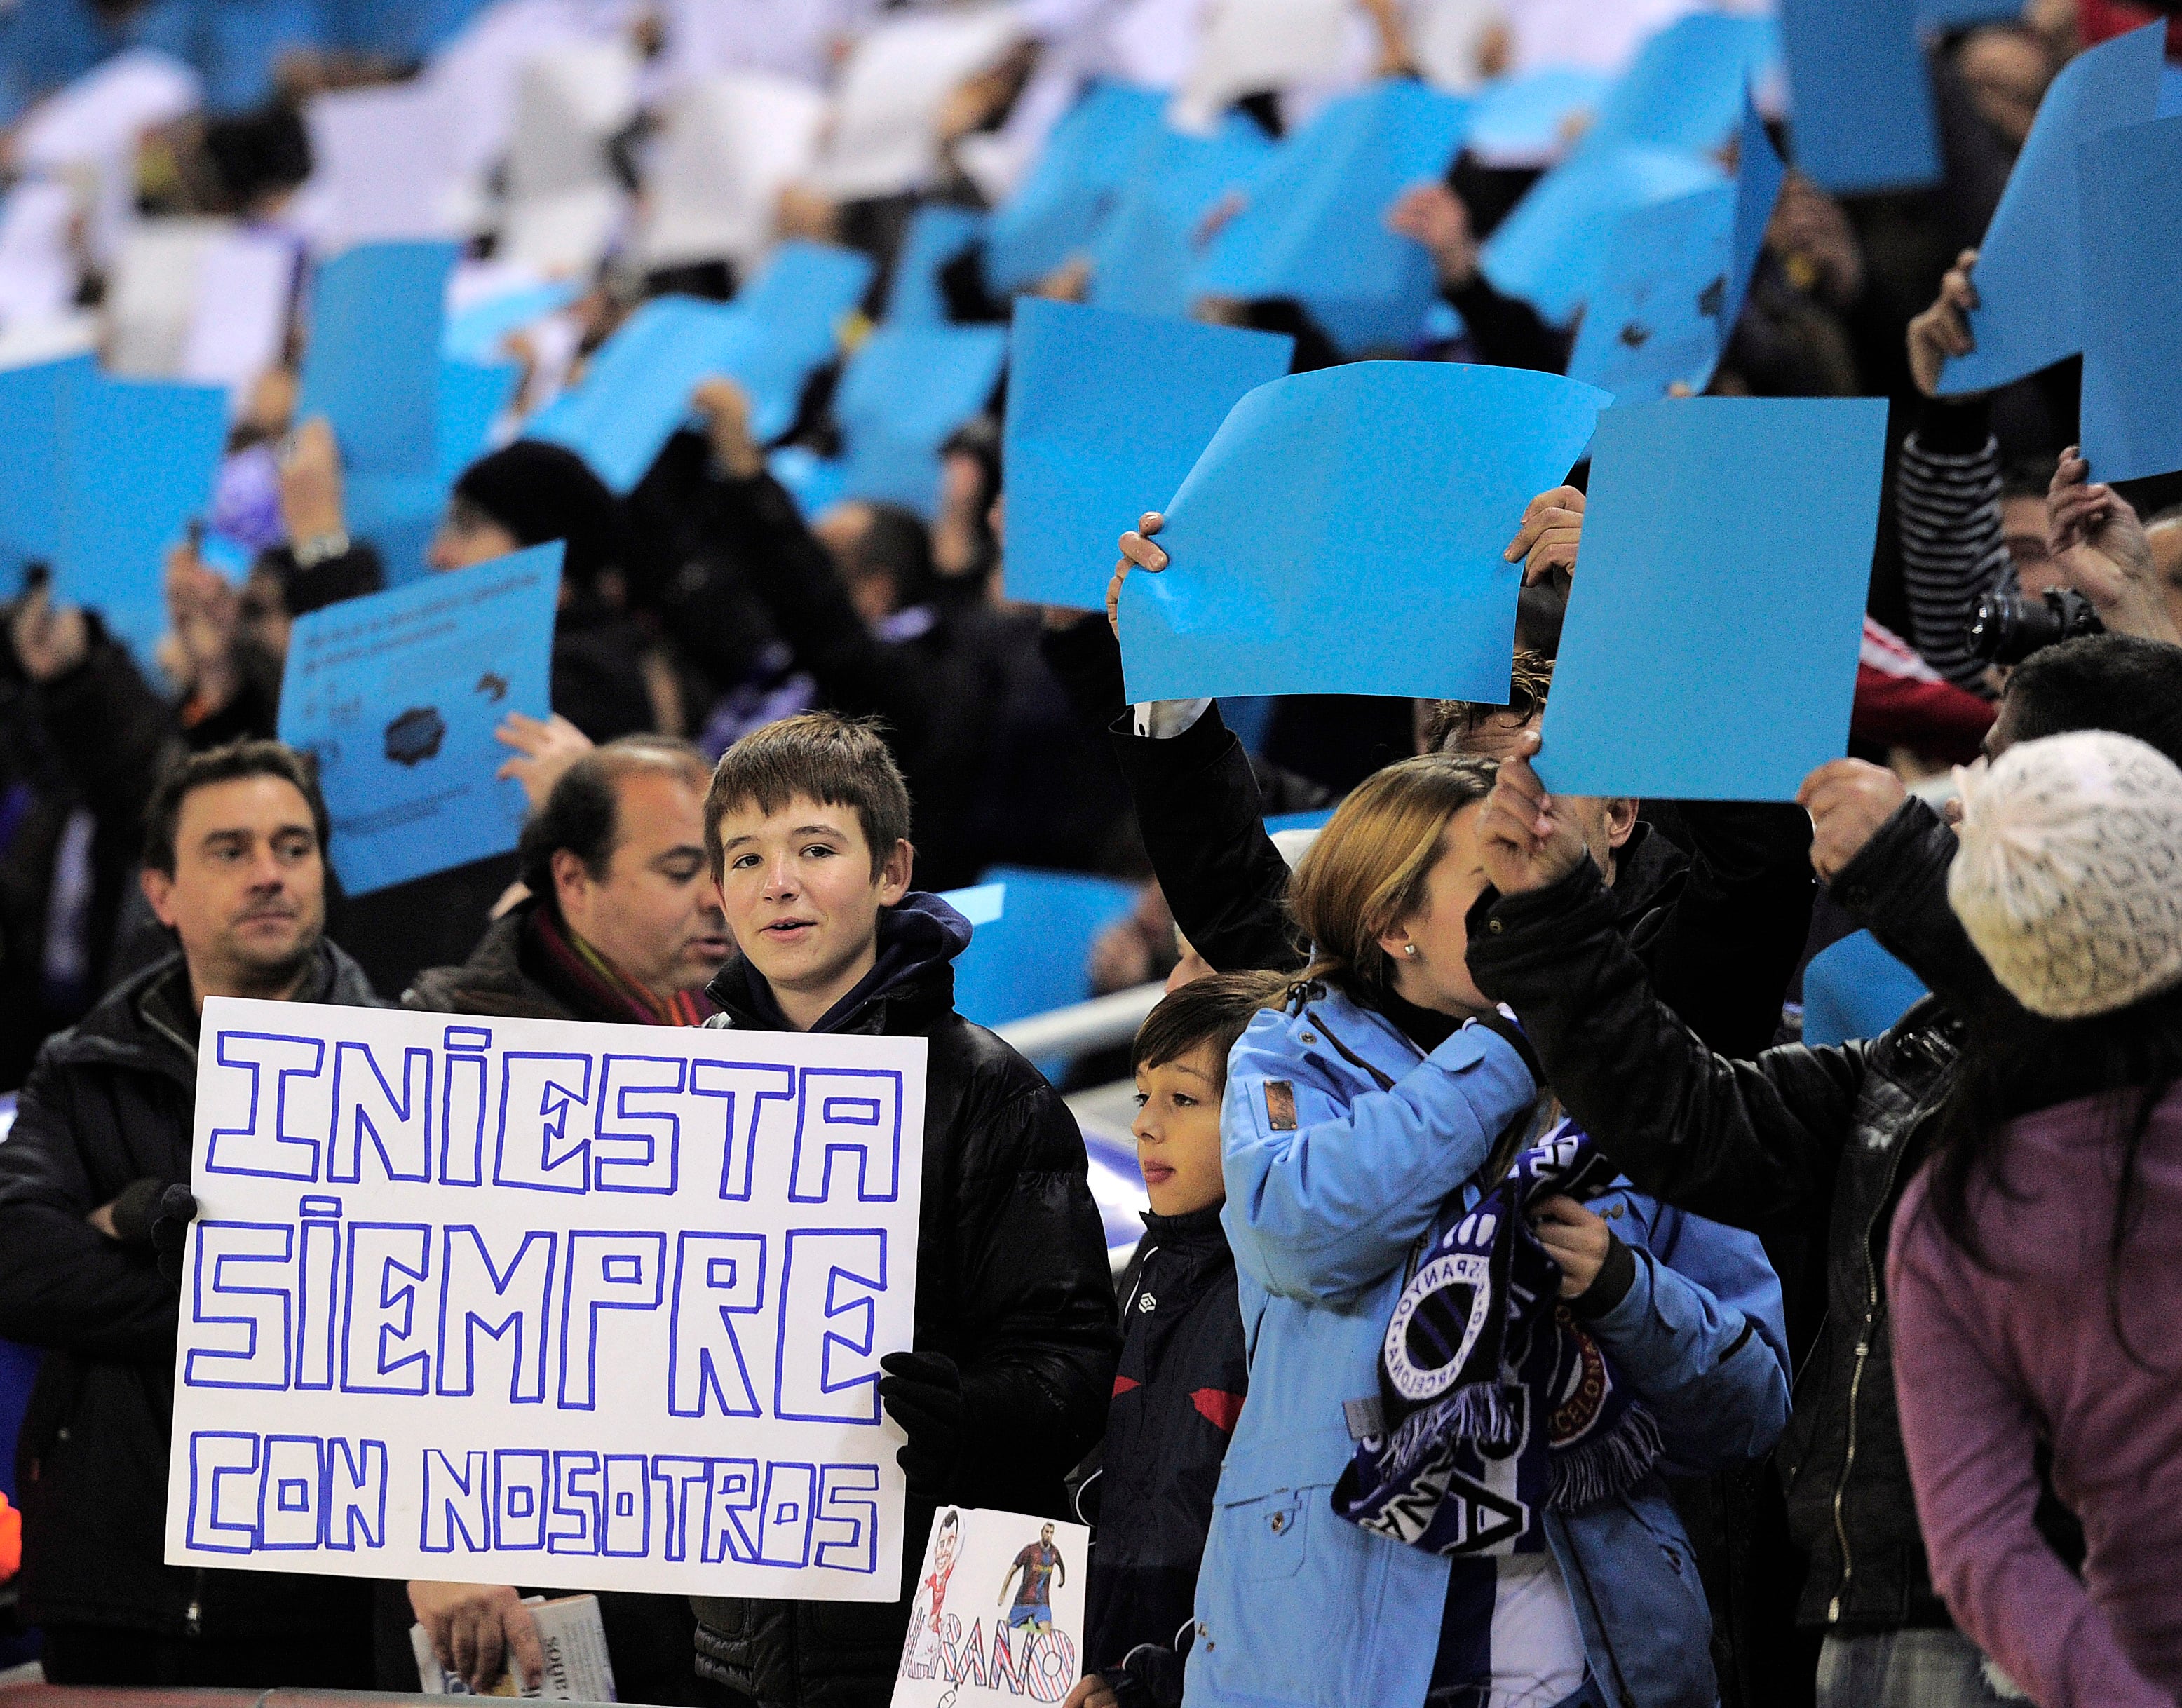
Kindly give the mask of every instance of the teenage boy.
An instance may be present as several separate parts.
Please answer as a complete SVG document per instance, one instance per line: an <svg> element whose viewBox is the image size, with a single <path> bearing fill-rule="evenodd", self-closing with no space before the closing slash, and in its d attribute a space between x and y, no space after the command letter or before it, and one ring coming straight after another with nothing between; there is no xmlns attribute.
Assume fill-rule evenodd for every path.
<svg viewBox="0 0 2182 1708"><path fill-rule="evenodd" d="M1178 1708L1197 1580L1221 1466L1247 1389L1247 1356L1232 1258L1219 1220L1224 1197L1220 1117L1228 1053L1254 1016L1287 987L1285 974L1210 975L1179 987L1155 1007L1138 1029L1131 1053L1139 1111L1133 1128L1150 1202L1144 1240L1122 1288L1122 1348L1099 1472L1088 1486L1098 1497L1097 1532L1088 1583L1085 1676L1065 1708Z"/></svg>
<svg viewBox="0 0 2182 1708"><path fill-rule="evenodd" d="M914 1350L883 1359L880 1396L908 1438L898 1456L910 1488L901 1598L890 1605L698 1598L697 1666L713 1700L741 1708L817 1708L888 1702L906 1631L911 1592L935 1505L961 1505L1052 1517L1067 1511L1062 1479L1100 1432L1117 1348L1102 1228L1087 1184L1087 1156L1072 1115L1033 1068L999 1038L954 1012L952 961L970 942L969 923L939 897L911 890L911 802L898 768L872 725L813 713L765 726L730 746L714 773L705 807L706 848L738 952L709 988L721 1028L927 1038L929 1046Z"/></svg>

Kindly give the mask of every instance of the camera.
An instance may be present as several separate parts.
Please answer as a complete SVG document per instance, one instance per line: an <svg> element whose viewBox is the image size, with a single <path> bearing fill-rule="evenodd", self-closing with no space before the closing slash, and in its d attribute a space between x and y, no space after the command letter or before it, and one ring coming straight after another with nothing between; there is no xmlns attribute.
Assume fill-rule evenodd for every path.
<svg viewBox="0 0 2182 1708"><path fill-rule="evenodd" d="M2103 624L2089 600L2074 591L2051 588L2036 598L2028 598L2011 587L1989 591L1977 603L1969 630L1969 647L1975 657L1990 664L2011 665L2020 663L2035 652L2063 640L2103 632Z"/></svg>

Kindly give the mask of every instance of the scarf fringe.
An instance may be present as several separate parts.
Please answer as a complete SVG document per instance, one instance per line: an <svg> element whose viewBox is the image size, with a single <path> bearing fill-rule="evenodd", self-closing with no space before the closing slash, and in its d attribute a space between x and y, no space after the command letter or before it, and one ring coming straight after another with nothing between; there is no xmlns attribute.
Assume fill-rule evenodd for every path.
<svg viewBox="0 0 2182 1708"><path fill-rule="evenodd" d="M1551 1478L1548 1505L1556 1511L1574 1511L1627 1492L1649 1474L1664 1451L1657 1422L1641 1404L1632 1404L1610 1431L1594 1439L1553 1452L1550 1458Z"/></svg>
<svg viewBox="0 0 2182 1708"><path fill-rule="evenodd" d="M1404 1420L1382 1450L1384 1462L1408 1466L1427 1452L1438 1439L1452 1436L1488 1450L1505 1450L1520 1439L1522 1418L1500 1382L1472 1383L1455 1389Z"/></svg>

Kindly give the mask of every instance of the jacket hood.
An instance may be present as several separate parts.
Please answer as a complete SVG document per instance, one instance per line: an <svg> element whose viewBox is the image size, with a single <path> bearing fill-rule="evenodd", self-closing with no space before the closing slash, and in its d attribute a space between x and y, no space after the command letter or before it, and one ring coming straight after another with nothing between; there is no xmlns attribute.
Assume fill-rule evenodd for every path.
<svg viewBox="0 0 2182 1708"><path fill-rule="evenodd" d="M817 1033L877 1030L885 1027L887 1008L944 1011L953 1005L953 960L969 946L973 930L968 920L938 895L912 890L895 907L880 910L877 931L877 957L872 969L809 1029ZM749 1029L792 1030L767 980L739 954L723 968L706 991L734 1026Z"/></svg>
<svg viewBox="0 0 2182 1708"><path fill-rule="evenodd" d="M145 1018L144 995L182 968L183 957L178 950L137 972L105 995L75 1026L52 1039L45 1047L54 1062L71 1065L99 1063L145 1071L166 1072L186 1084L194 1084L195 1056ZM365 1007L384 1006L361 967L329 939L322 939L318 950L318 969L305 988L316 993L298 1000Z"/></svg>

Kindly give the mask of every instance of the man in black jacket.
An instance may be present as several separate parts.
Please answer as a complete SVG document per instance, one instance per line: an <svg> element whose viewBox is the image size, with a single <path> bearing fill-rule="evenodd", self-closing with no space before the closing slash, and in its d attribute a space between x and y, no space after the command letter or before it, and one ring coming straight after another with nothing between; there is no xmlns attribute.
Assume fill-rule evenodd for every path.
<svg viewBox="0 0 2182 1708"><path fill-rule="evenodd" d="M744 1708L878 1708L889 1700L907 1626L910 1592L936 1502L1066 1517L1063 1478L1099 1434L1117 1356L1108 1267L1081 1136L1066 1107L1033 1067L1001 1040L953 1012L953 959L969 942L968 923L937 896L910 891L909 795L885 746L870 726L817 713L771 724L739 741L722 757L706 802L706 849L739 953L709 988L722 1012L709 1026L927 1039L929 1046L913 1351L884 1358L879 1396L908 1438L897 1456L909 1483L901 1597L894 1605L698 1600L698 1669L718 1701Z"/></svg>
<svg viewBox="0 0 2182 1708"><path fill-rule="evenodd" d="M163 1564L164 1517L178 1302L153 1248L173 1245L188 1217L198 1019L203 1000L216 995L370 1006L376 1000L356 964L324 937L327 812L307 760L277 743L255 740L193 756L163 778L148 807L142 889L180 949L107 995L77 1026L46 1043L22 1092L14 1129L0 1151L0 1334L47 1350L18 1450L25 1530L20 1611L45 1631L45 1671L55 1683L91 1685L368 1686L371 1681L369 1585L337 1578L177 1568Z"/></svg>
<svg viewBox="0 0 2182 1708"><path fill-rule="evenodd" d="M1825 1635L1819 1678L1820 1706L1878 1702L1985 1703L1982 1657L1955 1632L1930 1579L1897 1417L1882 1264L1894 1206L1925 1155L1965 1024L2009 1001L1969 943L1946 901L1952 834L1882 768L1846 759L1820 768L1803 790L1816 825L1813 862L1839 902L1933 990L1882 1036L1830 1049L1788 1045L1743 1062L1714 1054L1659 999L1654 979L1633 952L1579 836L1556 813L1526 762L1504 763L1487 814L1488 888L1470 916L1470 968L1482 990L1516 1010L1567 1110L1643 1190L1689 1212L1766 1234L1802 1229L1814 1236L1810 1269L1786 1281L1825 1323L1811 1346L1799 1343L1796 1407L1777 1458L1794 1534L1809 1558L1798 1620ZM2104 728L2136 735L2182 760L2182 647L2109 635L2073 641L2038 654L2012 675L1987 750L2070 729Z"/></svg>

